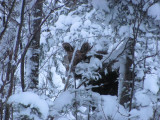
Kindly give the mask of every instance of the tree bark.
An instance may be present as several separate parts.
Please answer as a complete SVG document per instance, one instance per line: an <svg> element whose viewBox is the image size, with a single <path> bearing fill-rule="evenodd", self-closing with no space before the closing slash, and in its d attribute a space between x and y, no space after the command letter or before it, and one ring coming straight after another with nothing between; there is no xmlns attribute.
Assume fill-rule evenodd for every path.
<svg viewBox="0 0 160 120"><path fill-rule="evenodd" d="M39 63L40 47L40 36L41 28L39 27L41 23L42 19L42 11L43 1L39 0L37 0L34 6L33 13L33 18L32 25L33 33L35 33L34 37L29 48L32 55L31 55L29 64L31 65L30 67L31 71L30 76L29 75L31 81L29 87L32 88L37 88L38 83L39 67Z"/></svg>
<svg viewBox="0 0 160 120"><path fill-rule="evenodd" d="M14 0L12 3L12 5L10 9L9 10L9 14L7 16L6 21L5 19L4 24L1 32L0 33L0 41L3 37L3 36L5 33L8 27L9 20L13 11L13 10L15 6L16 0Z"/></svg>
<svg viewBox="0 0 160 120"><path fill-rule="evenodd" d="M23 0L22 3L21 12L20 19L20 23L18 29L18 33L16 37L16 42L14 54L14 60L17 61L19 47L20 45L22 50L22 46L21 42L22 44L21 37L22 29L24 21L24 17L25 13L24 12L25 8L26 0ZM24 76L24 57L22 57L21 64L21 83L22 91L24 92L25 87Z"/></svg>
<svg viewBox="0 0 160 120"><path fill-rule="evenodd" d="M123 79L122 88L120 100L120 104L121 104L126 107L129 107L130 105L130 103L128 102L130 102L132 98L131 97L131 90L135 88L131 88L133 87L134 73L134 68L132 68L132 64L134 67L133 63L134 65L134 52L135 40L130 38L129 39L127 43L127 48L129 49L126 49L126 62L124 66L125 69Z"/></svg>

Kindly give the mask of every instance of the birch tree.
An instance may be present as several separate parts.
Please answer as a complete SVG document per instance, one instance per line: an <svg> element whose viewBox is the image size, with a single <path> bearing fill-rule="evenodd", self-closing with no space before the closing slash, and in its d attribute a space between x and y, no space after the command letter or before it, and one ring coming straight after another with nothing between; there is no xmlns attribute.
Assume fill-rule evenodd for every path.
<svg viewBox="0 0 160 120"><path fill-rule="evenodd" d="M26 74L28 74L28 78L30 82L29 85L30 88L37 88L38 84L39 68L39 63L40 47L40 41L41 29L40 24L41 26L42 16L42 11L43 1L37 0L34 5L33 12L31 12L32 16L30 17L32 18L31 23L31 33L35 35L34 36L33 39L29 48L28 55L28 59L27 63L28 65L27 72L30 72Z"/></svg>

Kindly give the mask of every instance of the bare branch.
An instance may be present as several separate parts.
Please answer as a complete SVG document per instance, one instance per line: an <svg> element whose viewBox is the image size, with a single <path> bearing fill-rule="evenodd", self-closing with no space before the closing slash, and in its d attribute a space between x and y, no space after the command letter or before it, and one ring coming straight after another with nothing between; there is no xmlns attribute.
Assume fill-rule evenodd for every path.
<svg viewBox="0 0 160 120"><path fill-rule="evenodd" d="M1 40L5 32L8 27L8 23L12 12L13 12L13 9L15 5L16 0L14 0L11 7L9 11L9 13L6 20L4 27L1 33L0 34L0 40Z"/></svg>
<svg viewBox="0 0 160 120"><path fill-rule="evenodd" d="M135 65L137 65L141 62L148 58L154 57L158 54L156 53L151 55L146 56L137 62Z"/></svg>
<svg viewBox="0 0 160 120"><path fill-rule="evenodd" d="M16 39L16 43L14 57L15 62L17 58L17 55L19 47L21 37L21 33L24 19L24 14L25 4L25 0L23 0L22 3L21 14L20 19L21 17L20 22L20 24L18 28L18 33Z"/></svg>

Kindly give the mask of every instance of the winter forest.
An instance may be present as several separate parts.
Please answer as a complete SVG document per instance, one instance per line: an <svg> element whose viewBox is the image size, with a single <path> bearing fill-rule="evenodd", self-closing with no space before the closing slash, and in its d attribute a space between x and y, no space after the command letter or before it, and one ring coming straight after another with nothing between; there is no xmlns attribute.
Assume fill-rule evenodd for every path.
<svg viewBox="0 0 160 120"><path fill-rule="evenodd" d="M0 0L0 120L160 120L160 0Z"/></svg>

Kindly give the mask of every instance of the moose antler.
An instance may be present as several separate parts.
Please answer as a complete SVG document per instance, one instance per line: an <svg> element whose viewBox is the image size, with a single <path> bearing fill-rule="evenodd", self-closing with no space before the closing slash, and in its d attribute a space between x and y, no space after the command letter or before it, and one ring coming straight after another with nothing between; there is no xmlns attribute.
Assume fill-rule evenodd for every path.
<svg viewBox="0 0 160 120"><path fill-rule="evenodd" d="M63 42L63 48L64 48L66 52L73 52L74 50L74 49L69 43L65 42L64 44Z"/></svg>
<svg viewBox="0 0 160 120"><path fill-rule="evenodd" d="M75 73L75 66L82 61L86 59L86 55L88 52L89 51L90 51L92 47L91 48L88 42L83 43L83 44L80 50L76 50L75 53L75 55L73 56L74 48L68 43L66 41L64 44L63 42L63 47L64 49L67 53L67 57L69 62L67 63L70 63L66 66L66 70L74 73L75 75L74 71ZM71 66L71 71L69 69L69 64L70 64L72 59L73 59L73 62ZM65 84L65 89L63 90L66 90L68 86L68 80L69 80L68 78L66 85ZM75 58L71 58L73 57ZM68 77L69 79L69 76Z"/></svg>
<svg viewBox="0 0 160 120"><path fill-rule="evenodd" d="M73 66L77 65L77 64L85 59L86 55L88 52L89 51L90 51L92 47L91 48L88 42L85 42L82 46L80 50L77 50L75 55L74 58L73 62ZM68 59L70 63L73 55L74 48L68 43L66 41L64 44L63 42L63 47L64 49L67 53Z"/></svg>
<svg viewBox="0 0 160 120"><path fill-rule="evenodd" d="M80 52L85 54L89 51L90 51L92 47L91 48L88 42L84 43L83 42L82 48L81 46Z"/></svg>

